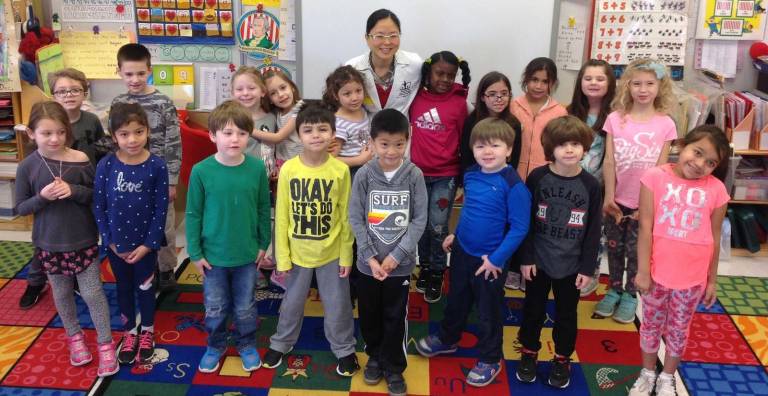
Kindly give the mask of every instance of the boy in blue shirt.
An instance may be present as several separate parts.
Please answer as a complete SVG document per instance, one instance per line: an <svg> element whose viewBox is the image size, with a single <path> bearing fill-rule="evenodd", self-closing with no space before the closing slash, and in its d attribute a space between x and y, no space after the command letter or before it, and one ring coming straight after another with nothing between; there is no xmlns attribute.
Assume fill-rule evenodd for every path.
<svg viewBox="0 0 768 396"><path fill-rule="evenodd" d="M473 128L470 143L477 164L468 169L464 177L465 200L455 234L450 235L443 241L443 249L451 251L450 274L451 284L444 316L438 332L418 341L415 347L420 354L427 357L455 352L471 309L474 302L478 315L478 337L479 360L469 373L466 380L469 385L481 387L491 383L501 370L503 355L502 349L505 265L525 237L529 229L531 196L515 169L506 163L506 158L511 154L515 133L511 126L503 120L489 118L480 122Z"/></svg>

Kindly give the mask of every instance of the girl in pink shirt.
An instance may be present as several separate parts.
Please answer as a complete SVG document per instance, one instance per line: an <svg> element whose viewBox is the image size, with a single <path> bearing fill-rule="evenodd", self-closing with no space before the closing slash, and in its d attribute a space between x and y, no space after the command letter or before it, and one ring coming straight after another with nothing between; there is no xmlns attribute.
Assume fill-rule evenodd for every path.
<svg viewBox="0 0 768 396"><path fill-rule="evenodd" d="M672 90L671 78L663 65L649 59L639 59L628 65L618 84L617 93L612 105L615 111L608 115L603 126L606 136L606 145L603 172L605 188L604 207L604 228L609 268L609 290L595 308L595 313L604 317L611 317L619 323L632 323L635 318L637 299L633 280L637 272L637 232L638 228L637 213L640 190L640 178L647 169L667 162L671 141L677 138L676 126L673 120L667 115L676 103ZM627 275L625 284L624 277L625 271Z"/></svg>
<svg viewBox="0 0 768 396"><path fill-rule="evenodd" d="M639 213L640 229L638 244L639 267L635 283L642 296L642 324L640 330L640 343L643 359L643 370L629 393L630 396L649 395L655 386L656 395L674 394L674 374L685 349L691 320L700 300L708 308L715 303L720 234L729 199L725 185L711 174L724 175L728 165L729 144L727 138L719 128L709 125L696 128L687 134L679 145L680 150L678 164L665 164L649 170L642 176ZM655 368L659 343L663 334L666 344L663 372L657 378Z"/></svg>

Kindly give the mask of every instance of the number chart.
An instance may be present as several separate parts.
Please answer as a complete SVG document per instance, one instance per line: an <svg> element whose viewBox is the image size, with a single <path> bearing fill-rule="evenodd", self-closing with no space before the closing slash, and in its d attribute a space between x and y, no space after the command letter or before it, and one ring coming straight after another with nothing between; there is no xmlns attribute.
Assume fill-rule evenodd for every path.
<svg viewBox="0 0 768 396"><path fill-rule="evenodd" d="M194 108L195 102L194 85L195 77L193 64L156 64L152 66L152 75L153 81L150 82L162 93L170 97L176 107L181 109L190 108Z"/></svg>

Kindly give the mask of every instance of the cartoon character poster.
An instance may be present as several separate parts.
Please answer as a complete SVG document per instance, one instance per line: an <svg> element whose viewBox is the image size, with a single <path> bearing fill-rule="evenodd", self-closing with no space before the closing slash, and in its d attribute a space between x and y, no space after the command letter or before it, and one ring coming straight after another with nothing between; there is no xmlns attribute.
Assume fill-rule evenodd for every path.
<svg viewBox="0 0 768 396"><path fill-rule="evenodd" d="M765 0L752 0L748 1L736 0L705 0L700 3L699 12L697 20L696 39L741 40L762 40L765 28L765 17L766 13Z"/></svg>
<svg viewBox="0 0 768 396"><path fill-rule="evenodd" d="M277 57L278 53L280 25L279 18L269 12L262 10L260 6L257 10L248 12L242 15L237 25L236 31L238 44L241 51L245 52L251 57L255 59L262 59L266 57Z"/></svg>

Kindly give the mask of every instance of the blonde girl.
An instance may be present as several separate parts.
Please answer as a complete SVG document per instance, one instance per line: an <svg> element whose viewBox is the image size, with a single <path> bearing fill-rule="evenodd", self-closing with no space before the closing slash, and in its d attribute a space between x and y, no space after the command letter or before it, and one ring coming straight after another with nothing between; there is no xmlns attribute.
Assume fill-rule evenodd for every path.
<svg viewBox="0 0 768 396"><path fill-rule="evenodd" d="M231 77L231 89L233 98L251 113L254 123L254 131L272 133L276 132L276 116L271 111L271 105L267 95L266 84L257 68L250 66L241 66ZM268 175L273 175L275 171L275 154L273 145L261 143L252 135L248 142L245 153L260 159L264 162Z"/></svg>

